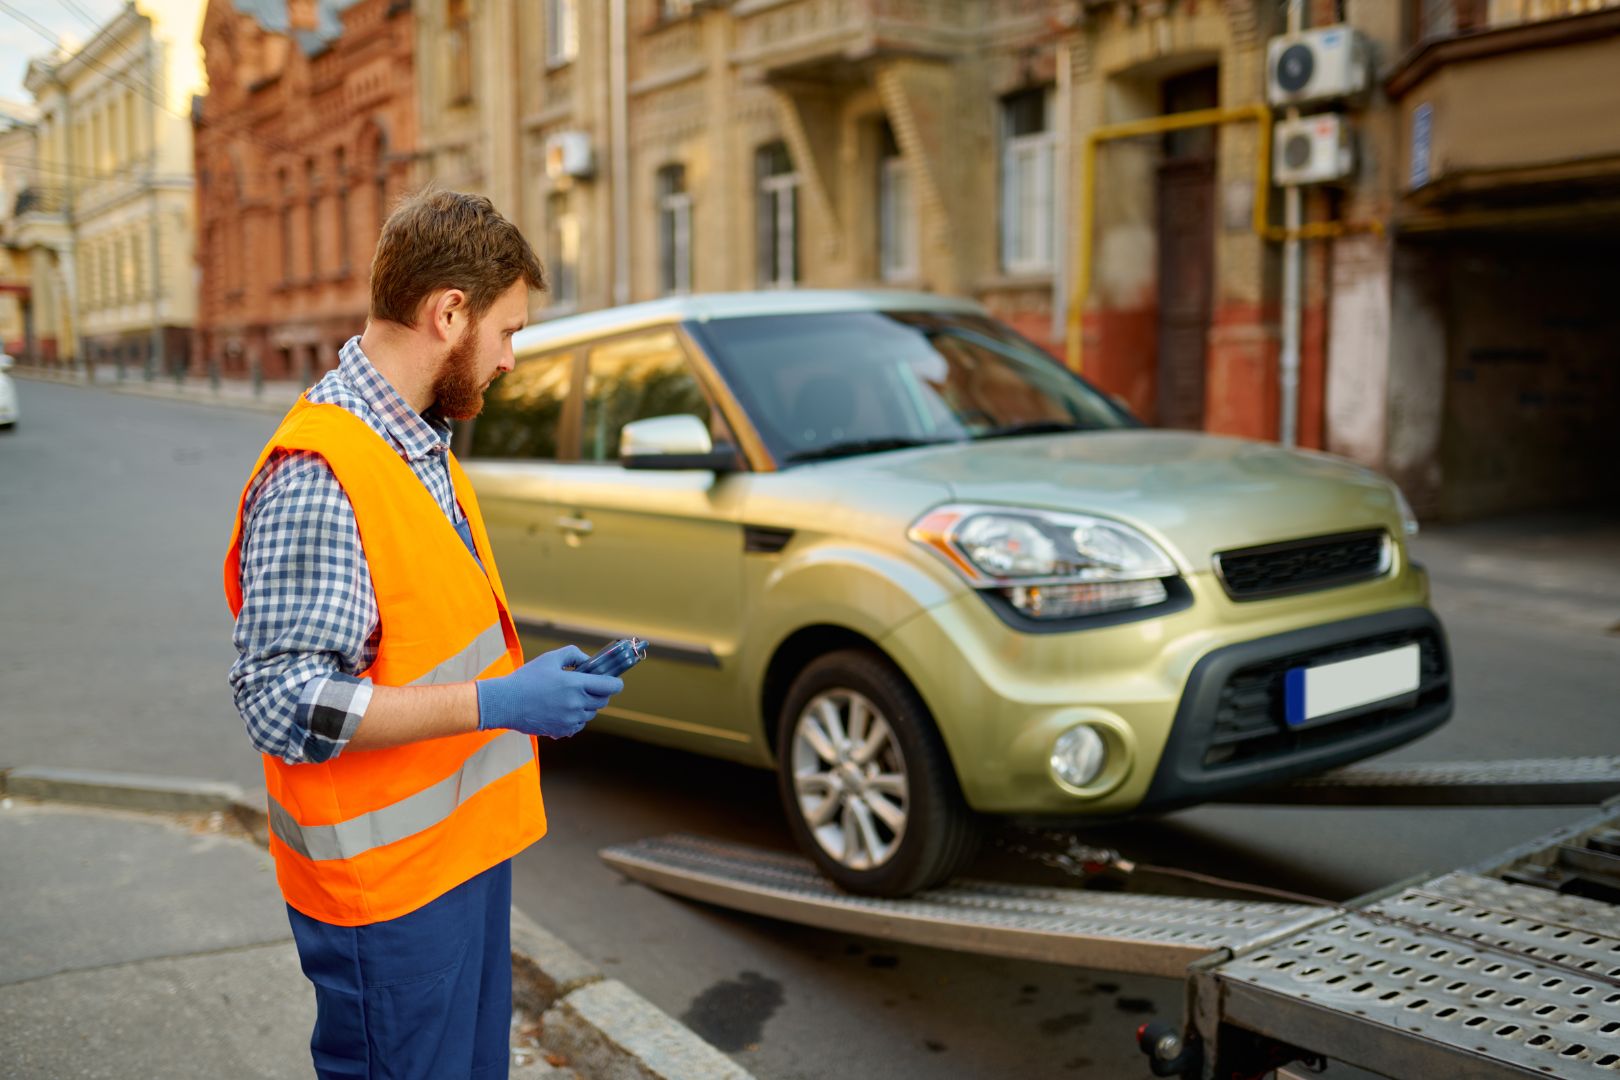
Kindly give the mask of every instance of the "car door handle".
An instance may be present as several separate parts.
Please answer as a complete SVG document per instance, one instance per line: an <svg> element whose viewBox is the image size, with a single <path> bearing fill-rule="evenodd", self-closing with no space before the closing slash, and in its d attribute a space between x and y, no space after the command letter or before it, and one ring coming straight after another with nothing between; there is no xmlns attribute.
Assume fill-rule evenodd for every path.
<svg viewBox="0 0 1620 1080"><path fill-rule="evenodd" d="M557 523L560 530L564 532L580 536L588 535L593 531L594 527L590 521L582 516L563 516L558 519Z"/></svg>

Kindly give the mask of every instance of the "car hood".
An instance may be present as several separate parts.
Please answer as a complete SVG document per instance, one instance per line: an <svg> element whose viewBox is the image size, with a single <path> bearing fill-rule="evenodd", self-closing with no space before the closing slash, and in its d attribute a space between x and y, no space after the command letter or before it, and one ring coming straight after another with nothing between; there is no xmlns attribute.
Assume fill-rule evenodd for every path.
<svg viewBox="0 0 1620 1080"><path fill-rule="evenodd" d="M1291 450L1265 443L1182 432L1128 430L990 440L859 459L867 467L900 479L943 485L958 501L1093 513L1140 526L1161 539L1194 570L1209 570L1211 555L1222 550L1381 525L1398 535L1401 515L1392 486L1376 474L1349 461L1314 452Z"/></svg>

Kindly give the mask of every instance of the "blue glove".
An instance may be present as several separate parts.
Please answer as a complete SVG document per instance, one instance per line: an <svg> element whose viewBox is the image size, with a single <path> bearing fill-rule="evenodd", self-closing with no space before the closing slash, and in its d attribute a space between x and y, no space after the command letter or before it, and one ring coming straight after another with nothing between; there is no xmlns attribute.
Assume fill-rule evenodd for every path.
<svg viewBox="0 0 1620 1080"><path fill-rule="evenodd" d="M479 730L509 729L532 735L563 739L578 733L611 698L623 689L623 681L616 677L590 674L567 669L588 660L590 656L575 646L567 646L539 656L510 674L476 682L479 705Z"/></svg>

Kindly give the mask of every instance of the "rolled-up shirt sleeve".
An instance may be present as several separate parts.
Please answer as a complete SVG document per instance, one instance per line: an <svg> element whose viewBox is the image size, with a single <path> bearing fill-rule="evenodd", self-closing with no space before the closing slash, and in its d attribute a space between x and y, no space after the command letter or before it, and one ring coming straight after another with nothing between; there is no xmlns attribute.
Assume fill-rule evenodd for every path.
<svg viewBox="0 0 1620 1080"><path fill-rule="evenodd" d="M329 465L316 453L288 453L268 462L244 512L240 565L243 600L232 637L239 654L228 675L235 703L254 748L290 764L323 762L340 754L356 730L371 700L371 681L360 677L375 659L379 623L375 595L352 507Z"/></svg>

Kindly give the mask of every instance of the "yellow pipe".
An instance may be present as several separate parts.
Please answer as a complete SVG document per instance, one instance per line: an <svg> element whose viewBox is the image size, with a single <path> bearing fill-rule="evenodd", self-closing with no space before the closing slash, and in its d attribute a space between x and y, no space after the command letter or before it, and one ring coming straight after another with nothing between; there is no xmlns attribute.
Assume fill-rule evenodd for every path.
<svg viewBox="0 0 1620 1080"><path fill-rule="evenodd" d="M1201 127L1253 121L1258 127L1255 175L1256 190L1252 208L1252 231L1263 240L1312 239L1335 237L1358 231L1384 232L1381 222L1322 222L1309 224L1293 231L1268 224L1271 171L1272 113L1264 102L1246 105L1184 112L1100 127L1087 134L1083 156L1081 184L1081 231L1077 272L1067 314L1067 363L1077 373L1083 365L1083 308L1091 286L1097 150L1103 142Z"/></svg>

